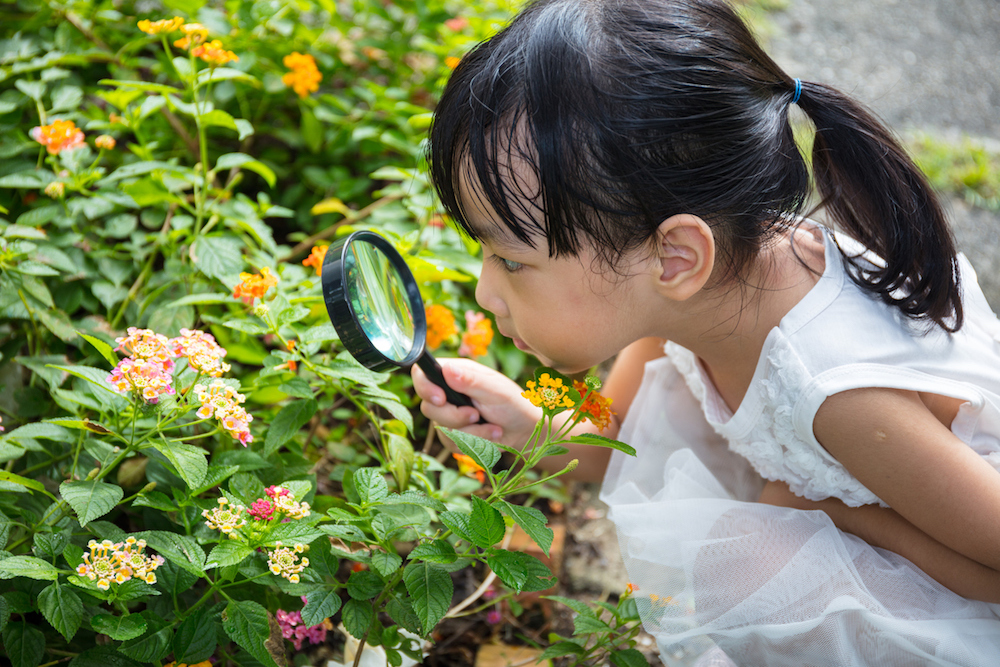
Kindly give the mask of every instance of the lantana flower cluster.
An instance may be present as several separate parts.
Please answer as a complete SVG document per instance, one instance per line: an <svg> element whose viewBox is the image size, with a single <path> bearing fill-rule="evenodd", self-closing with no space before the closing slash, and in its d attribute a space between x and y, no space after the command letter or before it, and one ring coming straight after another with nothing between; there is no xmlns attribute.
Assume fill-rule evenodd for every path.
<svg viewBox="0 0 1000 667"><path fill-rule="evenodd" d="M270 287L276 286L278 280L276 276L272 275L268 267L262 267L259 274L253 274L244 272L240 273L240 282L234 289L233 297L242 299L248 305L252 304L255 298L262 299Z"/></svg>
<svg viewBox="0 0 1000 667"><path fill-rule="evenodd" d="M275 615L277 621L281 629L282 636L292 642L296 651L302 650L303 643L307 640L312 644L322 644L326 639L327 631L332 630L333 626L329 619L324 619L321 623L308 627L303 624L300 611L287 612L283 610L278 610ZM303 595L302 600L305 605L307 600Z"/></svg>
<svg viewBox="0 0 1000 667"><path fill-rule="evenodd" d="M155 570L164 563L163 557L156 555L148 555L144 553L146 541L129 536L125 541L116 543L109 540L98 542L92 539L88 544L90 552L84 554L82 563L76 568L76 573L96 582L97 588L101 590L109 590L111 583L122 584L135 577L151 585L156 582Z"/></svg>
<svg viewBox="0 0 1000 667"><path fill-rule="evenodd" d="M323 245L318 245L312 247L309 257L302 261L302 266L312 266L315 271L317 276L322 276L322 268L329 246Z"/></svg>
<svg viewBox="0 0 1000 667"><path fill-rule="evenodd" d="M196 414L200 419L216 418L224 429L245 446L254 441L249 429L249 423L254 419L241 405L245 400L245 396L236 391L233 387L218 379L207 386L199 384L194 387L194 392L201 406Z"/></svg>
<svg viewBox="0 0 1000 667"><path fill-rule="evenodd" d="M156 21L140 20L136 25L141 31L151 35L165 35L179 31L185 35L174 41L174 47L189 50L192 57L199 58L213 67L221 66L239 59L234 52L226 50L220 40L207 41L209 31L204 25L197 23L185 23L181 17L174 17L170 19L164 19Z"/></svg>
<svg viewBox="0 0 1000 667"><path fill-rule="evenodd" d="M34 127L29 133L32 138L46 148L47 152L51 155L57 155L61 152L73 150L85 145L85 134L76 126L73 120L56 119L51 124Z"/></svg>
<svg viewBox="0 0 1000 667"><path fill-rule="evenodd" d="M462 333L458 354L465 357L473 358L485 356L494 335L491 321L481 312L470 311L465 312L466 330ZM439 303L425 307L425 314L427 325L427 347L432 350L439 348L444 343L458 334L455 317L451 310Z"/></svg>
<svg viewBox="0 0 1000 667"><path fill-rule="evenodd" d="M283 75L282 80L286 86L291 87L300 98L308 97L309 93L318 91L322 76L317 67L314 57L308 54L293 52L283 58L283 64L292 71Z"/></svg>
<svg viewBox="0 0 1000 667"><path fill-rule="evenodd" d="M208 527L226 534L230 539L245 540L247 535L261 535L271 521L276 521L280 523L308 518L311 511L309 503L296 501L293 493L283 486L270 486L265 489L265 498L256 499L249 509L238 503L231 503L227 497L221 497L217 500L218 506L211 509L203 510L202 514ZM301 543L286 545L276 540L274 549L268 552L268 568L273 574L283 577L293 584L300 581L300 574L309 564L309 559L300 555L308 550L308 546Z"/></svg>
<svg viewBox="0 0 1000 667"><path fill-rule="evenodd" d="M554 415L567 410L576 409L576 414L573 423L586 419L603 431L609 424L613 413L610 408L612 401L598 393L600 382L596 377L591 376L582 381L569 381L555 373L541 372L536 380L528 381L522 396L526 398L534 405Z"/></svg>

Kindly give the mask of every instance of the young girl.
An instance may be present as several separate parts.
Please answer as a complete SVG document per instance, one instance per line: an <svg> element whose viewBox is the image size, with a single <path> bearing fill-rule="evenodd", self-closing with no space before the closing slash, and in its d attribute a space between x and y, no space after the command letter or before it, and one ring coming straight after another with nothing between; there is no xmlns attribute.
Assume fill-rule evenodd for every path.
<svg viewBox="0 0 1000 667"><path fill-rule="evenodd" d="M1000 665L1000 445L1000 328L963 257L957 256L940 206L922 176L887 130L857 103L825 85L791 79L763 52L728 4L719 0L542 0L527 7L508 27L467 55L456 69L437 109L429 152L435 184L448 213L482 246L484 261L476 297L519 348L565 373L578 373L618 355L604 389L623 421L616 436L638 449L634 458L593 448L575 452L582 476L605 477L604 493L645 622L668 664L711 648L721 665ZM516 446L523 445L539 415L509 379L472 361L445 361L447 383L474 398L474 408L446 404L443 392L414 369L414 383L429 419ZM811 158L816 190L839 233L798 216L810 194L809 176L787 120L796 104L816 126Z"/></svg>

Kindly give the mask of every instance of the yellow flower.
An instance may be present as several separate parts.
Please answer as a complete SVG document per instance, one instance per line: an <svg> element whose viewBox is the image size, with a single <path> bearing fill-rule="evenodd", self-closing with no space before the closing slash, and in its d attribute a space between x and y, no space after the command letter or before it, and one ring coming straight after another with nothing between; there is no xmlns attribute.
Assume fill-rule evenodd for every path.
<svg viewBox="0 0 1000 667"><path fill-rule="evenodd" d="M322 76L312 55L293 52L283 58L283 64L292 71L283 75L282 80L286 86L291 87L300 98L305 98L309 93L318 91Z"/></svg>
<svg viewBox="0 0 1000 667"><path fill-rule="evenodd" d="M459 453L453 453L452 456L456 460L460 474L467 476L474 477L482 484L485 479L484 469L469 456Z"/></svg>
<svg viewBox="0 0 1000 667"><path fill-rule="evenodd" d="M269 288L277 284L277 278L271 275L268 267L263 267L259 275L242 272L240 276L241 283L236 286L233 294L234 298L242 298L245 303L251 304L254 298L262 298Z"/></svg>
<svg viewBox="0 0 1000 667"><path fill-rule="evenodd" d="M428 349L435 350L445 341L457 334L457 329L454 316L451 310L444 306L436 304L426 307L425 311L427 326L427 333L426 340Z"/></svg>
<svg viewBox="0 0 1000 667"><path fill-rule="evenodd" d="M151 35L157 35L170 33L179 30L184 23L184 19L175 16L171 19L165 19L152 22L148 20L140 20L137 25L141 31Z"/></svg>
<svg viewBox="0 0 1000 667"><path fill-rule="evenodd" d="M113 150L117 144L115 138L109 135L102 134L95 139L95 146L100 149L107 150Z"/></svg>
<svg viewBox="0 0 1000 667"><path fill-rule="evenodd" d="M208 33L208 29L204 26L198 23L193 23L189 24L185 24L180 27L181 32L186 36L174 42L174 46L178 48L187 49L194 45L200 44L207 39Z"/></svg>
<svg viewBox="0 0 1000 667"><path fill-rule="evenodd" d="M446 66L450 69L454 69L457 67L461 60L459 57L451 56L446 57L444 62Z"/></svg>
<svg viewBox="0 0 1000 667"><path fill-rule="evenodd" d="M213 67L224 65L231 62L240 60L235 53L224 49L220 40L213 40L205 44L198 45L191 49L191 54L195 57L200 58Z"/></svg>
<svg viewBox="0 0 1000 667"><path fill-rule="evenodd" d="M466 321L467 331L463 333L458 355L473 358L486 355L488 347L494 335L491 322L481 313L475 313L471 311L466 311Z"/></svg>
<svg viewBox="0 0 1000 667"><path fill-rule="evenodd" d="M269 568L272 573L283 577L292 583L299 583L299 572L309 565L309 558L302 557L300 562L298 555L306 550L306 545L299 543L295 543L294 548L282 547L282 542L277 541L275 550L269 554L268 563Z"/></svg>
<svg viewBox="0 0 1000 667"><path fill-rule="evenodd" d="M310 256L305 259L302 263L305 266L313 266L317 276L322 276L322 268L325 257L328 250L328 246L314 246L311 250Z"/></svg>
<svg viewBox="0 0 1000 667"><path fill-rule="evenodd" d="M604 397L595 390L592 391L588 385L584 382L574 381L573 386L584 398L583 403L580 408L580 415L593 423L600 430L604 430L610 423L611 414L615 414L610 409L610 405L613 400Z"/></svg>
<svg viewBox="0 0 1000 667"><path fill-rule="evenodd" d="M230 534L235 530L243 526L246 522L242 515L246 507L238 504L233 505L231 509L227 509L226 506L229 502L227 498L221 496L218 500L219 507L214 508L210 511L206 509L202 513L206 524L209 528L221 531L226 534Z"/></svg>
<svg viewBox="0 0 1000 667"><path fill-rule="evenodd" d="M565 386L561 378L553 378L547 373L543 373L539 378L539 382L531 381L526 382L527 390L521 394L536 406L548 410L558 411L574 407L574 403L569 396L569 387Z"/></svg>
<svg viewBox="0 0 1000 667"><path fill-rule="evenodd" d="M85 144L85 134L77 128L73 120L56 120L49 125L35 127L29 133L31 137L44 146L50 155L56 155L63 151L73 150Z"/></svg>

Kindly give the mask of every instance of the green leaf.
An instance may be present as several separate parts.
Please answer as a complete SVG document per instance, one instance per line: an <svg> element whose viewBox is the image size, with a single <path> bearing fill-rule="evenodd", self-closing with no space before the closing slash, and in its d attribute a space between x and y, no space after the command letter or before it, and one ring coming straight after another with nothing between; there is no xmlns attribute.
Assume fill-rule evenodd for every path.
<svg viewBox="0 0 1000 667"><path fill-rule="evenodd" d="M404 584L410 595L410 601L425 633L430 632L445 615L451 603L453 592L453 583L449 573L438 564L427 562L416 562L406 566L403 575Z"/></svg>
<svg viewBox="0 0 1000 667"><path fill-rule="evenodd" d="M135 90L165 94L178 93L183 92L177 88L162 84L152 83L142 81L124 80L103 79L98 82L101 85L111 86L119 89L130 90Z"/></svg>
<svg viewBox="0 0 1000 667"><path fill-rule="evenodd" d="M50 419L45 422L72 429L89 431L101 435L112 435L120 440L125 441L122 437L101 423L92 421L86 418L81 420L60 418Z"/></svg>
<svg viewBox="0 0 1000 667"><path fill-rule="evenodd" d="M596 616L595 611L582 601L555 595L550 595L543 598L559 602L571 608L571 609L579 614L593 617Z"/></svg>
<svg viewBox="0 0 1000 667"><path fill-rule="evenodd" d="M201 294L193 294L182 297L165 305L166 308L173 308L186 305L197 305L218 304L233 303L233 298L231 293L220 294L216 293L205 293Z"/></svg>
<svg viewBox="0 0 1000 667"><path fill-rule="evenodd" d="M635 456L636 452L634 448L624 443L602 436L595 434L582 434L570 438L569 442L586 445L605 447L615 449L623 452L631 456Z"/></svg>
<svg viewBox="0 0 1000 667"><path fill-rule="evenodd" d="M380 576L375 572L368 570L363 570L356 572L352 572L348 579L346 586L347 591L351 598L359 600L369 600L375 598L383 589L385 584Z"/></svg>
<svg viewBox="0 0 1000 667"><path fill-rule="evenodd" d="M165 531L145 531L135 534L136 539L145 539L149 547L177 566L199 577L203 576L205 560L205 553L195 540L191 537Z"/></svg>
<svg viewBox="0 0 1000 667"><path fill-rule="evenodd" d="M173 648L175 663L193 664L206 660L214 654L217 646L217 640L216 633L217 623L207 608L203 607L185 619L178 627L173 640Z"/></svg>
<svg viewBox="0 0 1000 667"><path fill-rule="evenodd" d="M27 577L33 579L54 581L58 578L59 570L45 560L29 556L11 556L0 561L0 579L9 579L15 577Z"/></svg>
<svg viewBox="0 0 1000 667"><path fill-rule="evenodd" d="M525 553L502 550L498 549L487 556L487 564L507 586L518 592L544 590L552 587L556 582L551 579L552 575L551 571L536 558Z"/></svg>
<svg viewBox="0 0 1000 667"><path fill-rule="evenodd" d="M415 547L408 555L408 559L413 560L424 560L437 563L448 564L455 562L457 558L457 554L451 544L442 538L431 542L424 542Z"/></svg>
<svg viewBox="0 0 1000 667"><path fill-rule="evenodd" d="M359 639L364 636L372 622L374 615L370 601L351 599L344 604L342 612L342 621L347 631L354 637Z"/></svg>
<svg viewBox="0 0 1000 667"><path fill-rule="evenodd" d="M158 589L137 578L133 578L118 586L116 594L117 599L123 601L127 601L155 596L159 596L161 594Z"/></svg>
<svg viewBox="0 0 1000 667"><path fill-rule="evenodd" d="M259 84L259 82L257 78L245 72L233 68L221 67L204 69L199 72L196 80L195 87L199 88L210 83L215 83L226 80L236 80Z"/></svg>
<svg viewBox="0 0 1000 667"><path fill-rule="evenodd" d="M146 610L143 615L147 625L145 634L137 638L128 640L118 647L119 651L129 657L143 663L158 661L165 656L168 650L173 631L172 626L150 612Z"/></svg>
<svg viewBox="0 0 1000 667"><path fill-rule="evenodd" d="M83 603L77 594L71 589L54 582L39 593L37 599L38 607L46 619L67 641L71 641L82 623L83 617Z"/></svg>
<svg viewBox="0 0 1000 667"><path fill-rule="evenodd" d="M258 603L251 601L230 601L223 613L223 628L229 637L252 656L267 667L278 667L271 652L279 653L285 649L282 645L271 646L270 639L271 633L266 609ZM279 636L278 641L282 641Z"/></svg>
<svg viewBox="0 0 1000 667"><path fill-rule="evenodd" d="M402 565L402 558L397 554L386 552L377 552L372 555L371 563L373 568L384 577L388 577Z"/></svg>
<svg viewBox="0 0 1000 667"><path fill-rule="evenodd" d="M582 656L586 653L586 649L575 642L569 641L561 641L547 647L538 658L538 661L541 662L555 658L570 655Z"/></svg>
<svg viewBox="0 0 1000 667"><path fill-rule="evenodd" d="M40 664L45 648L45 638L42 632L35 627L22 622L8 624L2 634L4 647L13 667L36 667Z"/></svg>
<svg viewBox="0 0 1000 667"><path fill-rule="evenodd" d="M63 482L60 486L61 495L76 513L81 526L110 512L122 499L124 494L121 487L97 480L85 481Z"/></svg>
<svg viewBox="0 0 1000 667"><path fill-rule="evenodd" d="M379 502L385 505L397 505L397 504L422 506L439 511L445 511L446 507L442 501L431 497L419 491L410 490L399 494L390 494Z"/></svg>
<svg viewBox="0 0 1000 667"><path fill-rule="evenodd" d="M512 518L543 551L547 557L555 534L547 525L547 520L544 514L537 509L514 504L501 500L496 505L503 513Z"/></svg>
<svg viewBox="0 0 1000 667"><path fill-rule="evenodd" d="M275 172L261 162L248 155L241 153L229 153L220 156L216 164L215 170L224 170L236 168L241 168L250 170L258 174L273 188L276 182Z"/></svg>
<svg viewBox="0 0 1000 667"><path fill-rule="evenodd" d="M501 513L487 502L476 496L472 496L472 510L469 522L469 535L472 539L473 543L482 548L487 549L503 539L505 531L505 525Z"/></svg>
<svg viewBox="0 0 1000 667"><path fill-rule="evenodd" d="M139 494L132 503L132 507L149 507L163 511L169 512L178 511L178 507L176 502L161 492L155 490Z"/></svg>
<svg viewBox="0 0 1000 667"><path fill-rule="evenodd" d="M602 621L592 615L585 615L581 614L574 617L574 635L587 634L591 634L612 633L612 628Z"/></svg>
<svg viewBox="0 0 1000 667"><path fill-rule="evenodd" d="M644 655L636 649L632 648L615 650L611 652L610 657L611 663L617 667L650 667L650 664Z"/></svg>
<svg viewBox="0 0 1000 667"><path fill-rule="evenodd" d="M227 540L220 543L214 547L208 557L205 567L206 570L215 567L222 567L239 564L255 551L245 544L232 540Z"/></svg>
<svg viewBox="0 0 1000 667"><path fill-rule="evenodd" d="M196 488L204 481L208 468L208 463L206 457L207 452L203 449L186 443L172 442L154 438L150 443L167 458L173 466L175 470L190 488Z"/></svg>
<svg viewBox="0 0 1000 667"><path fill-rule="evenodd" d="M49 495L44 487L40 482L23 477L16 474L8 472L4 470L0 470L0 482L9 482L20 485L32 490L41 492Z"/></svg>
<svg viewBox="0 0 1000 667"><path fill-rule="evenodd" d="M464 513L453 511L439 512L439 519L454 533L466 541L473 542L470 533L470 515Z"/></svg>
<svg viewBox="0 0 1000 667"><path fill-rule="evenodd" d="M280 541L286 545L297 543L309 544L325 534L317 527L312 526L302 521L294 521L286 523L280 523L274 526L268 534L264 543L268 546L273 546L275 542Z"/></svg>
<svg viewBox="0 0 1000 667"><path fill-rule="evenodd" d="M325 619L331 617L340 609L342 602L337 590L320 589L313 591L306 595L306 603L301 612L302 624L309 627L319 624Z"/></svg>
<svg viewBox="0 0 1000 667"><path fill-rule="evenodd" d="M91 627L98 633L107 635L113 639L123 641L139 637L146 632L147 626L145 619L139 614L130 614L122 616L116 616L108 614L99 614L90 619Z"/></svg>
<svg viewBox="0 0 1000 667"><path fill-rule="evenodd" d="M201 124L205 126L215 126L230 129L234 131L238 131L237 125L233 116L226 112L218 109L214 109L201 115Z"/></svg>
<svg viewBox="0 0 1000 667"><path fill-rule="evenodd" d="M284 406L271 422L265 437L263 454L268 457L275 453L279 448L290 440L315 414L318 409L318 403L312 399L294 401Z"/></svg>
<svg viewBox="0 0 1000 667"><path fill-rule="evenodd" d="M441 428L444 433L455 442L459 449L487 471L491 471L501 457L500 449L493 443L488 440L458 430Z"/></svg>
<svg viewBox="0 0 1000 667"><path fill-rule="evenodd" d="M112 347L102 340L92 336L79 332L78 332L80 336L89 342L109 363L113 367L117 365L119 361L118 355L114 352Z"/></svg>
<svg viewBox="0 0 1000 667"><path fill-rule="evenodd" d="M0 632L2 632L6 627L10 617L11 613L10 605L4 597L0 596Z"/></svg>
<svg viewBox="0 0 1000 667"><path fill-rule="evenodd" d="M370 467L366 468L360 468L354 471L353 479L355 487L363 505L378 503L385 499L389 495L388 486L381 470L375 467Z"/></svg>
<svg viewBox="0 0 1000 667"><path fill-rule="evenodd" d="M208 236L200 236L194 245L195 263L201 272L210 278L216 278L229 285L235 282L243 266L240 241L232 237Z"/></svg>
<svg viewBox="0 0 1000 667"><path fill-rule="evenodd" d="M140 667L139 663L119 652L111 646L99 646L85 650L69 662L69 667Z"/></svg>

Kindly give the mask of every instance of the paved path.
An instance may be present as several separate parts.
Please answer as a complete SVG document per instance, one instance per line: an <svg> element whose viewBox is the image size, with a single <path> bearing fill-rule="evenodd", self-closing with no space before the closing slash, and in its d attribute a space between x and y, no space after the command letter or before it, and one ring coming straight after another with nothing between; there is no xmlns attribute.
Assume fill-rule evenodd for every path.
<svg viewBox="0 0 1000 667"><path fill-rule="evenodd" d="M776 29L768 37L770 52L791 76L830 84L864 101L897 132L923 130L953 141L967 134L1000 150L1000 3L996 0L790 0L787 10L770 15ZM948 203L958 242L977 270L981 284L995 310L1000 310L1000 212L982 210L952 197Z"/></svg>

